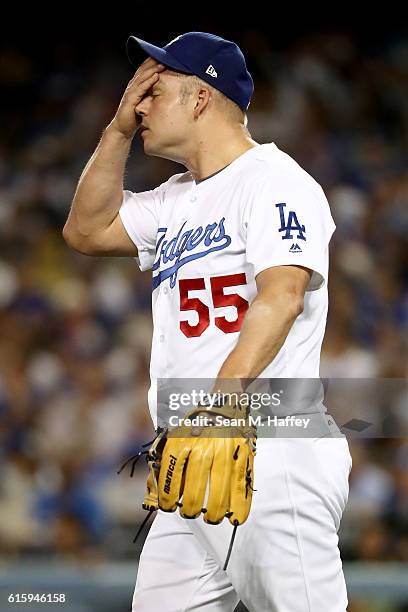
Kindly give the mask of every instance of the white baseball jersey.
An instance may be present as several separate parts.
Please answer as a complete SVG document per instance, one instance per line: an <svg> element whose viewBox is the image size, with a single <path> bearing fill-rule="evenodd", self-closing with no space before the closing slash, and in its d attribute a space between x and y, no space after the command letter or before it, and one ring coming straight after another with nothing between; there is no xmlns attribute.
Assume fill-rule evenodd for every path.
<svg viewBox="0 0 408 612"><path fill-rule="evenodd" d="M288 155L272 143L255 146L240 156L222 170L197 183L189 172L175 175L155 189L139 193L125 190L119 213L125 228L138 250L138 263L142 271L152 269L153 279L152 307L154 327L150 369L152 385L149 394L150 413L156 426L156 379L181 378L214 378L228 355L236 345L245 314L257 293L255 278L258 273L272 266L301 265L313 271L304 302L304 310L294 323L279 353L259 376L267 378L318 377L321 346L324 334L327 312L328 245L335 227L325 195L320 185Z"/></svg>

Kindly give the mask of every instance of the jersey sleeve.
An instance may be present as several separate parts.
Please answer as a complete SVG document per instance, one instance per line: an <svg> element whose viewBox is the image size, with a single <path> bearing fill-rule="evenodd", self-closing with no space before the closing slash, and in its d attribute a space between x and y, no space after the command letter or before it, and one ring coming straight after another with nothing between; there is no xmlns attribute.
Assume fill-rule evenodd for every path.
<svg viewBox="0 0 408 612"><path fill-rule="evenodd" d="M123 191L123 198L121 206L119 210L119 214L125 229L131 239L136 246L138 251L138 257L136 257L140 270L143 271L150 269L154 263L156 240L159 224L159 215L162 195L161 186L152 190L136 193L126 190Z"/></svg>
<svg viewBox="0 0 408 612"><path fill-rule="evenodd" d="M278 189L269 182L256 190L244 215L244 229L246 233L246 249L247 261L254 266L254 275L270 267L285 265L298 265L308 268L313 272L306 291L312 291L320 288L327 282L328 272L328 245L335 228L326 197L318 183L314 184L304 183L297 185L290 184Z"/></svg>

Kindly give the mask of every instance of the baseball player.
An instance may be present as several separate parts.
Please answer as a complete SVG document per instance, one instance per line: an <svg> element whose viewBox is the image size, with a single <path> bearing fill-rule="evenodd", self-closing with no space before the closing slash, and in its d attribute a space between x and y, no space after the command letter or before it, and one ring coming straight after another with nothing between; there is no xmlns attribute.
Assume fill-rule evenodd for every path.
<svg viewBox="0 0 408 612"><path fill-rule="evenodd" d="M221 387L227 381L318 378L320 353L327 315L328 245L335 227L322 187L275 143L257 144L248 133L246 116L254 86L239 46L212 34L189 31L161 48L131 36L128 41L128 56L138 68L127 87L115 115L80 178L63 234L69 246L86 255L134 256L141 270L152 269L152 306L154 327L151 356L149 404L152 420L157 427L157 392L160 379L213 378ZM330 416L312 402L300 409L313 426L308 436L295 436L276 424L274 436L258 436L254 468L255 489L248 519L238 529L227 569L222 569L234 526L227 519L214 526L200 519L188 520L178 512L157 512L141 554L132 610L147 612L232 611L240 599L253 612L345 612L347 597L338 545L338 528L347 500L351 459L347 443ZM131 141L139 131L146 154L177 161L188 169L151 190L136 194L122 187ZM290 417L290 410L281 407L281 417Z"/></svg>

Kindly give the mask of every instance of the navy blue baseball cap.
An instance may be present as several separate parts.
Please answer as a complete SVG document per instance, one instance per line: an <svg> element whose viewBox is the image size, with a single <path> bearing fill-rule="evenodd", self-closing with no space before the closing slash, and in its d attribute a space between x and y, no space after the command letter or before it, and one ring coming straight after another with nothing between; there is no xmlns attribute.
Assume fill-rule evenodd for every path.
<svg viewBox="0 0 408 612"><path fill-rule="evenodd" d="M162 48L151 44L133 36L128 37L127 50L128 57L135 69L141 64L141 51L166 66L176 71L196 76L208 83L231 99L244 111L248 109L254 87L252 78L247 69L244 56L240 49L235 43L212 34L200 32L188 32L177 37Z"/></svg>

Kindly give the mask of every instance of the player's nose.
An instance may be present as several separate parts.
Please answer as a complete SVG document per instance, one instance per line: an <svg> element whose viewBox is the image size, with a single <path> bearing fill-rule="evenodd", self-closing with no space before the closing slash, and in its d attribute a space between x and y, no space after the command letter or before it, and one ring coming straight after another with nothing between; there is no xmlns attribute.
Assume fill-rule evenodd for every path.
<svg viewBox="0 0 408 612"><path fill-rule="evenodd" d="M143 99L135 106L135 113L141 117L143 117L147 115L147 106L146 101L147 100Z"/></svg>

